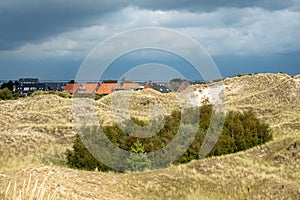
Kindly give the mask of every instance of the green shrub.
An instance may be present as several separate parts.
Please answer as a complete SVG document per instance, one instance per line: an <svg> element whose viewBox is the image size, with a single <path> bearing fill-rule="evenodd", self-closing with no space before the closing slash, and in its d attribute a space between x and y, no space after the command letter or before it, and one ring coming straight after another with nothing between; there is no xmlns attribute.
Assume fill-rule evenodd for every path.
<svg viewBox="0 0 300 200"><path fill-rule="evenodd" d="M176 160L172 164L185 163L195 159L200 159L199 153L209 127L212 109L212 105L204 105L197 110L193 109L187 111L187 117L183 120L179 111L174 111L171 116L167 117L164 126L156 135L146 138L139 138L131 136L130 133L140 134L132 127L125 131L121 130L118 126L110 126L102 127L102 129L108 139L117 146L122 149L133 152L139 152L142 154L135 154L131 153L129 158L119 158L125 163L117 163L126 166L126 160L130 167L129 171L140 171L149 167L151 163L147 162L155 158L149 157L143 152L153 152L164 147L172 141L176 135L179 129L179 125L183 122L184 133L190 133L195 127L192 123L198 123L197 119L190 117L192 112L199 112L200 116L199 125L195 137L190 146L185 153ZM260 145L272 139L272 135L269 126L261 121L255 116L254 112L249 111L244 113L238 112L231 112L227 113L224 124L222 133L218 139L216 144L207 156L214 156L227 154L245 150L255 146ZM97 168L104 171L110 169L94 158L87 150L82 143L79 136L77 136L72 150L67 150L67 157L69 166L81 169L93 170ZM99 136L97 128L90 128L86 127L82 133L86 143L97 151L97 145L105 146L108 144L101 142L104 139ZM185 141L190 138L183 134L179 141ZM179 144L178 148L184 148L183 144ZM144 124L135 119L142 127ZM121 167L120 170L123 171L127 169ZM119 156L115 152L113 156ZM153 122L154 126L159 123ZM149 132L152 130L144 129ZM167 165L171 163L163 163ZM150 133L145 133L149 135ZM150 167L155 168L155 166Z"/></svg>
<svg viewBox="0 0 300 200"><path fill-rule="evenodd" d="M110 168L104 165L94 158L94 156L90 153L82 142L82 141L79 135L76 135L75 138L73 148L72 150L68 150L66 151L67 161L67 165L72 168L82 169L87 170L94 170L99 169L97 170L105 171L110 170Z"/></svg>
<svg viewBox="0 0 300 200"><path fill-rule="evenodd" d="M18 99L19 97L19 93L13 93L13 99Z"/></svg>
<svg viewBox="0 0 300 200"><path fill-rule="evenodd" d="M67 150L66 155L68 159L68 165L71 167L82 169L90 170L94 170L97 168L98 162L89 152L84 145L81 140L79 135L76 135L73 147L73 151Z"/></svg>
<svg viewBox="0 0 300 200"><path fill-rule="evenodd" d="M102 94L97 94L96 93L95 98L96 101L101 99L103 96Z"/></svg>
<svg viewBox="0 0 300 200"><path fill-rule="evenodd" d="M217 143L211 151L208 156L215 156L233 153L251 148L255 146L263 144L272 139L272 135L269 126L258 119L252 111L248 111L243 113L239 112L232 112L227 113L224 124L222 133L218 139ZM194 159L198 159L200 150L209 125L208 115L204 115L200 121L199 129L194 141L185 154L178 159L175 163L183 163L188 162Z"/></svg>
<svg viewBox="0 0 300 200"><path fill-rule="evenodd" d="M72 96L72 95L65 91L56 91L55 94L61 97L66 98L71 98Z"/></svg>
<svg viewBox="0 0 300 200"><path fill-rule="evenodd" d="M11 91L12 90L7 89L9 88L3 88L5 89L0 89L0 99L3 100L9 100L13 99L13 95Z"/></svg>

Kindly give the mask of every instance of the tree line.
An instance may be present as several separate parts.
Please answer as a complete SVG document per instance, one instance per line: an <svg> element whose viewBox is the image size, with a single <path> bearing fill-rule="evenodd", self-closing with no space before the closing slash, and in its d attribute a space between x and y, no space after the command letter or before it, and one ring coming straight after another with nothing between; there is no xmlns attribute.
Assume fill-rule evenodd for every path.
<svg viewBox="0 0 300 200"><path fill-rule="evenodd" d="M19 95L18 93L14 93L14 88L16 88L19 84L19 82L18 81L14 81L14 82L10 80L10 81L2 83L0 87L0 100L7 100L18 99Z"/></svg>

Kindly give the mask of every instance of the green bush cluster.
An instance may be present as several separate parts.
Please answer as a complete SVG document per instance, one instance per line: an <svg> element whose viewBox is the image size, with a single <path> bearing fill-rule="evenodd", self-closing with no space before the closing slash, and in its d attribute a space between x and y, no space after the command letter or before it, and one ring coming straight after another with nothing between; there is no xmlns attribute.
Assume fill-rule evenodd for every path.
<svg viewBox="0 0 300 200"><path fill-rule="evenodd" d="M197 128L195 137L190 141L190 145L187 151L182 154L173 164L185 163L195 159L201 158L199 153L211 122L212 105L205 105L197 109L192 109L185 111L187 112L183 120L180 111L174 111L170 116L166 118L163 128L155 135L147 138L138 138L133 136L129 133L142 134L146 133L139 133L140 130L135 127L130 127L124 131L120 129L117 125L101 127L108 140L97 134L100 128L94 127L84 127L82 131L85 143L94 151L100 154L95 157L108 159L112 154L117 158L120 152L100 152L98 146L107 146L111 142L120 148L131 152L131 158L119 158L121 171L129 170L125 168L121 169L123 164L125 166L129 164L132 168L131 171L141 171L136 166L148 165L144 168L156 168L157 166L149 164L147 159L154 161L155 157L150 157L154 154L144 154L147 152L153 152L162 148L169 144L175 137L178 131L182 131L181 138L177 138L178 144L177 148L182 150L186 146L185 142L191 139L187 134L195 129L195 123L199 123ZM226 115L222 133L218 139L216 144L207 156L214 156L238 152L264 143L272 139L272 135L270 131L269 126L257 118L253 112L249 111L244 113L238 112L230 112ZM75 142L72 150L67 150L67 159L69 166L81 169L93 170L96 168L103 171L109 170L109 168L98 161L92 156L82 143L79 136L76 136ZM200 120L194 119L192 112L200 115ZM135 123L145 127L145 123L134 119ZM160 163L160 166L166 166L170 164L166 159L165 163ZM133 153L137 148L140 152L139 157ZM149 135L152 130L144 129ZM154 127L160 123L153 121Z"/></svg>
<svg viewBox="0 0 300 200"><path fill-rule="evenodd" d="M224 124L222 133L218 139L216 144L208 155L209 156L215 156L227 154L234 153L248 149L253 147L259 145L263 144L272 139L272 135L269 126L258 119L252 111L245 112L243 113L230 111L232 112L227 113ZM207 120L205 120L204 123L200 124L198 132L195 139L192 143L190 147L176 162L185 163L195 159L199 159L199 152L204 139L205 134L209 125Z"/></svg>
<svg viewBox="0 0 300 200"><path fill-rule="evenodd" d="M68 150L66 151L67 161L68 166L74 168L88 170L93 170L97 169L101 171L106 171L110 170L110 168L98 161L87 149L83 143L79 135L77 135L76 134L74 143L73 148L72 150Z"/></svg>
<svg viewBox="0 0 300 200"><path fill-rule="evenodd" d="M7 88L3 88L5 89L0 89L0 100L9 100L14 99L12 92Z"/></svg>

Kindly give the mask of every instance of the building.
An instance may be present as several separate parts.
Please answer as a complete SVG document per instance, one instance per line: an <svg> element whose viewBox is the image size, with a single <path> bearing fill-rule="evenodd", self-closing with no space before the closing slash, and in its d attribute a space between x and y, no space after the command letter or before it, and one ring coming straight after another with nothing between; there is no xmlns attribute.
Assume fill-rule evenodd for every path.
<svg viewBox="0 0 300 200"><path fill-rule="evenodd" d="M145 84L144 89L151 88L158 91L162 93L168 93L173 91L169 88L167 83L156 83L148 82L150 83L146 83L146 86Z"/></svg>
<svg viewBox="0 0 300 200"><path fill-rule="evenodd" d="M182 92L187 89L188 85L188 82L182 82L182 83L178 89L177 92Z"/></svg>
<svg viewBox="0 0 300 200"><path fill-rule="evenodd" d="M98 84L96 83L75 83L73 84L69 83L64 87L64 91L68 92L70 94L95 94L97 90L98 86Z"/></svg>
<svg viewBox="0 0 300 200"><path fill-rule="evenodd" d="M45 85L46 85L46 89L44 90L57 91L63 91L67 83L65 82L46 82Z"/></svg>
<svg viewBox="0 0 300 200"><path fill-rule="evenodd" d="M39 90L45 90L46 88L46 84L44 83L40 83L38 78L20 78L19 80L19 84L15 90L21 94L25 94L31 92L33 92Z"/></svg>
<svg viewBox="0 0 300 200"><path fill-rule="evenodd" d="M97 90L98 86L98 84L96 83L83 83L85 84L80 84L80 85L77 90L76 93L79 94L95 94Z"/></svg>
<svg viewBox="0 0 300 200"><path fill-rule="evenodd" d="M121 84L117 84L119 85L115 88L115 91L123 90L130 91L134 91L139 90L141 89L141 85L138 83L125 83Z"/></svg>
<svg viewBox="0 0 300 200"><path fill-rule="evenodd" d="M80 86L81 85L77 83L73 84L68 83L68 85L67 83L64 89L64 91L68 92L69 94L73 94L77 91Z"/></svg>
<svg viewBox="0 0 300 200"><path fill-rule="evenodd" d="M108 83L105 82L101 83L101 84L97 90L96 94L103 95L107 95L112 93L118 85L118 83Z"/></svg>
<svg viewBox="0 0 300 200"><path fill-rule="evenodd" d="M22 84L34 84L39 83L39 79L37 78L20 78L19 81L20 86Z"/></svg>
<svg viewBox="0 0 300 200"><path fill-rule="evenodd" d="M124 84L120 87L124 90L129 90L133 91L138 89L140 85L139 83L122 83Z"/></svg>

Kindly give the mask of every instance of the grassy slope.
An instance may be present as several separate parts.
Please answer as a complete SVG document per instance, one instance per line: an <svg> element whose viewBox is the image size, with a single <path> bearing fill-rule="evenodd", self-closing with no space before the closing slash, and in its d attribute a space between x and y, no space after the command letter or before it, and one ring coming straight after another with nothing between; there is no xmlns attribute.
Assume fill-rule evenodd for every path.
<svg viewBox="0 0 300 200"><path fill-rule="evenodd" d="M166 199L294 199L300 198L300 113L299 101L300 97L300 76L292 78L283 74L270 75L266 74L257 74L259 75L238 77L225 80L226 87L227 109L232 110L245 110L252 109L262 118L271 124L275 139L266 145L236 154L196 161L180 166L172 166L168 168L155 171L136 174L124 174L89 172L64 168L62 152L71 145L71 138L74 133L73 128L71 109L71 100L49 95L22 99L18 101L12 101L0 102L0 190L4 194L9 182L16 183L16 188L10 187L6 194L34 193L34 181L27 183L31 174L33 180L39 180L39 185L45 180L43 187L46 194L67 198L80 199L84 198L101 199ZM153 103L159 102L168 106L167 111L178 106L176 99L150 91L137 93L137 100L131 100L137 106L130 108L134 111L148 109L141 103L147 95ZM100 121L109 115L109 96L96 103L99 113ZM24 189L23 185L30 185L29 190ZM142 113L139 117L143 119L146 115Z"/></svg>

